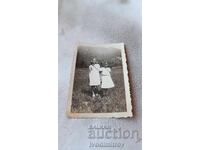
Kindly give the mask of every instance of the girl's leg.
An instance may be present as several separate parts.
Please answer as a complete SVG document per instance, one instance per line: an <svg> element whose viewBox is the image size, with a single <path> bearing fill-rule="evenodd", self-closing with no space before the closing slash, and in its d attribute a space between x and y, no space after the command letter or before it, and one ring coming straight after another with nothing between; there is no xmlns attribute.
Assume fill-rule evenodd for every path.
<svg viewBox="0 0 200 150"><path fill-rule="evenodd" d="M107 97L108 95L108 89L105 89L105 93Z"/></svg>
<svg viewBox="0 0 200 150"><path fill-rule="evenodd" d="M95 95L98 96L98 86L95 86Z"/></svg>
<svg viewBox="0 0 200 150"><path fill-rule="evenodd" d="M107 90L109 89L103 89L103 96L107 96Z"/></svg>
<svg viewBox="0 0 200 150"><path fill-rule="evenodd" d="M95 90L94 86L91 86L92 97L95 97Z"/></svg>

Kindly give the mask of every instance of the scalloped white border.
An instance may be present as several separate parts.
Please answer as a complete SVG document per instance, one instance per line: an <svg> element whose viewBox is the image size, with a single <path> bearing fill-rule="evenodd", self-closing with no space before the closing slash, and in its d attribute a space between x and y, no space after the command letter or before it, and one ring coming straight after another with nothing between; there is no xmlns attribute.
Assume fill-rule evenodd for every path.
<svg viewBox="0 0 200 150"><path fill-rule="evenodd" d="M132 111L132 107L130 91L130 87L128 73L127 62L125 50L124 43L106 44L88 44L78 43L76 46L74 53L74 57L73 62L71 74L70 86L68 96L67 104L67 108L66 115L71 118L113 118L118 118L131 117L133 116ZM126 112L122 112L104 113L72 113L71 110L72 99L73 85L75 70L77 54L77 50L78 46L83 46L100 47L110 48L111 47L116 48L121 50L121 54L123 67L123 72L125 88L126 98L126 104L127 110Z"/></svg>

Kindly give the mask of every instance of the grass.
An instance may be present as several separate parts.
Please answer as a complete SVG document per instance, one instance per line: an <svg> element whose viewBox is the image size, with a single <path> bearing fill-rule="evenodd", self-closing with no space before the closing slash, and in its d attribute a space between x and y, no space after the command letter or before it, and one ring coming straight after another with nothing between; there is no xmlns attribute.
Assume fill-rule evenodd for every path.
<svg viewBox="0 0 200 150"><path fill-rule="evenodd" d="M99 113L120 112L124 112L126 111L126 107L125 92L123 76L122 67L113 67L112 69L112 73L111 73L113 81L115 85L115 87L111 89L109 89L107 95L102 97L103 96L95 97L97 98L92 98L91 90L89 84L89 80L88 69L86 68L77 68L75 72L72 101L72 112L75 113Z"/></svg>

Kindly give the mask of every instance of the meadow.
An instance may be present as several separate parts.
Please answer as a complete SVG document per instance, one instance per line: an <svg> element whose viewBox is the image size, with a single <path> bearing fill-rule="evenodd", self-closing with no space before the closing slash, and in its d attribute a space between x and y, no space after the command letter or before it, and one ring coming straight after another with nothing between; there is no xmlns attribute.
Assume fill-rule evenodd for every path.
<svg viewBox="0 0 200 150"><path fill-rule="evenodd" d="M126 112L126 107L125 92L123 76L122 67L118 67L113 67L112 70L111 74L115 87L111 89L109 89L107 95L102 97L100 88L100 94L101 96L93 98L92 97L91 90L89 84L89 72L88 68L76 68L74 79L73 91L72 100L72 112L75 113L100 113L121 112Z"/></svg>

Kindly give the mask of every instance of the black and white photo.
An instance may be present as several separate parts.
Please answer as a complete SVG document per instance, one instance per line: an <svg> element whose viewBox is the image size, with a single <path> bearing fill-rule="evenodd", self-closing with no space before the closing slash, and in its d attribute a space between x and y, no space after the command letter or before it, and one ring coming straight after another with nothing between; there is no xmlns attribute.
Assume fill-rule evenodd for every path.
<svg viewBox="0 0 200 150"><path fill-rule="evenodd" d="M83 44L79 44L76 49L73 68L72 67L72 72L70 96L68 100L68 106L67 115L70 117L128 117L132 116L131 109L132 109L131 104L130 91L129 86L128 73L126 61L126 57L123 42L118 44L96 45Z"/></svg>

